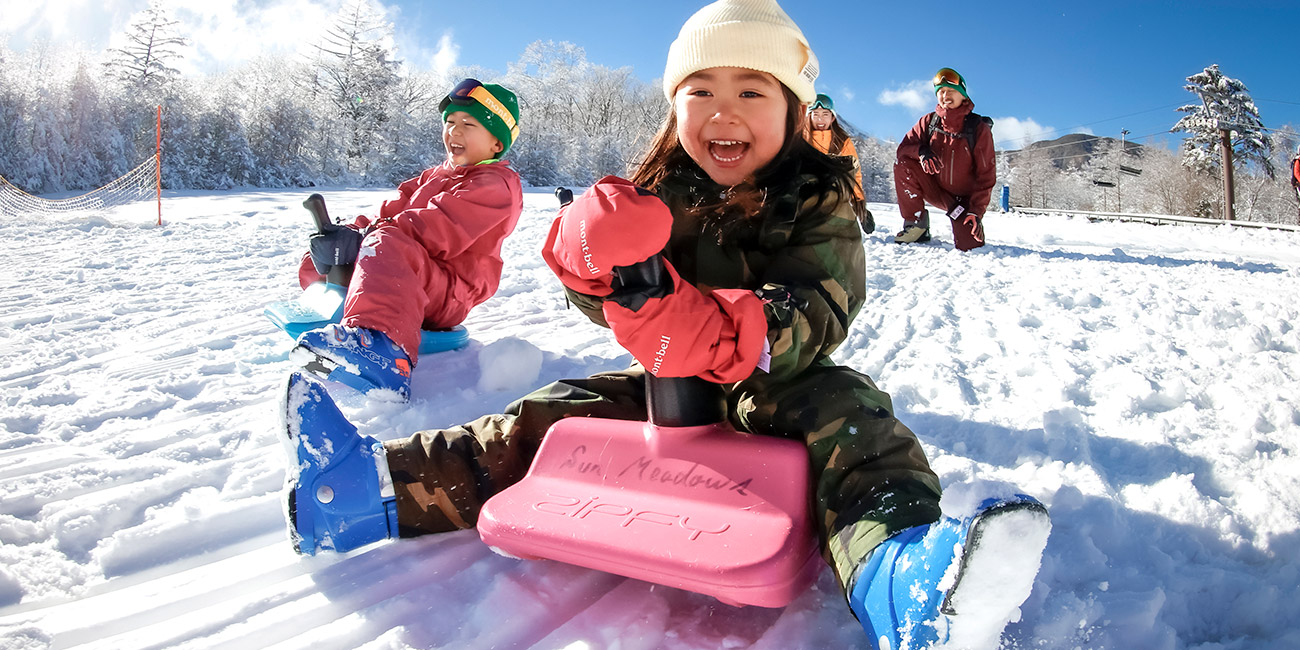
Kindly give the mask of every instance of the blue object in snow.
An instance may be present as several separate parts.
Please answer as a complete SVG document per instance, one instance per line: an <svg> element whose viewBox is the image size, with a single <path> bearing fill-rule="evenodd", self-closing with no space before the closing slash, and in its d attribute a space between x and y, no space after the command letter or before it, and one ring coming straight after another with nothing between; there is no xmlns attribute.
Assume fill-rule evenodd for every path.
<svg viewBox="0 0 1300 650"><path fill-rule="evenodd" d="M296 371L289 376L284 401L285 442L291 469L296 474L287 491L287 504L295 549L302 554L313 555L320 549L349 550L398 535L395 497L382 443L372 437L359 435L355 427L343 415L320 383Z"/></svg>
<svg viewBox="0 0 1300 650"><path fill-rule="evenodd" d="M858 571L849 593L849 605L878 650L908 650L929 647L940 639L941 629L945 635L951 626L935 625L941 616L953 617L960 614L953 601L962 585L974 555L981 551L999 554L994 563L1003 567L1032 561L1032 567L1018 575L1029 584L999 584L997 593L979 594L982 617L996 610L1015 611L1029 594L1050 526L1046 508L1034 498L1018 494L1014 499L985 501L972 516L961 520L946 517L937 522L907 529L884 541L872 551ZM1030 526L1042 531L1041 540L1034 536L1011 557L1000 557L1008 549L980 548L981 539L1001 521L1024 527L1025 519L1008 518L1013 512L1043 520L1040 526ZM954 561L960 562L955 580L943 592L939 584Z"/></svg>
<svg viewBox="0 0 1300 650"><path fill-rule="evenodd" d="M410 388L411 363L407 354L384 333L373 330L336 324L331 324L322 328L306 332L297 338L297 346L290 354L290 360L300 364L309 372L319 377L337 381L365 393L378 390L395 392L401 400L409 400Z"/></svg>
<svg viewBox="0 0 1300 650"><path fill-rule="evenodd" d="M347 287L329 282L317 282L307 287L297 299L272 303L264 309L264 314L278 327L295 340L305 332L341 322ZM424 355L463 348L469 341L468 332L462 324L446 330L422 330L418 354Z"/></svg>

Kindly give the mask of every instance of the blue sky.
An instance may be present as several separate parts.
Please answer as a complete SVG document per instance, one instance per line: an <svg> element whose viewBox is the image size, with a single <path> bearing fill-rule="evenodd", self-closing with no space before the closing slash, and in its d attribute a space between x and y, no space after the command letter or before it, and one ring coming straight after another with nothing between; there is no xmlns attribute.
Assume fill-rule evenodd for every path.
<svg viewBox="0 0 1300 650"><path fill-rule="evenodd" d="M938 67L953 66L965 76L978 112L994 117L999 149L1019 148L1028 142L1078 132L1116 137L1126 128L1129 139L1152 144L1173 142L1167 132L1180 115L1174 109L1195 99L1183 86L1187 77L1214 63L1249 87L1267 127L1300 126L1300 91L1295 83L1300 6L1296 0L1253 2L1115 2L890 3L865 0L785 1L782 5L806 33L823 66L817 89L834 97L841 117L877 137L895 141L934 104L927 81ZM394 26L397 54L413 67L476 65L503 72L533 40L568 41L583 47L590 62L613 68L628 67L647 83L661 76L667 49L684 20L705 3L700 0L609 0L445 2L438 0L385 0L381 2ZM248 0L219 4L208 0L164 0L195 46L186 63L192 72L221 70L258 52L296 48L342 4L342 0ZM148 0L46 0L34 3L6 0L0 32L9 34L9 48L20 51L41 37L58 47L104 48Z"/></svg>

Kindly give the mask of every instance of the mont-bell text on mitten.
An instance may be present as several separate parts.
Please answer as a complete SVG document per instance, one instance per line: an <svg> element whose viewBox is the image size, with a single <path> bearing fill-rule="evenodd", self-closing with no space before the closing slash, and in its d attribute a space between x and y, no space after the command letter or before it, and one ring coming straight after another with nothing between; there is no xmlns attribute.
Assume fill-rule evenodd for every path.
<svg viewBox="0 0 1300 650"><path fill-rule="evenodd" d="M586 279L608 276L615 267L632 265L645 260L664 249L668 241L672 226L672 216L666 205L651 193L621 178L606 175L561 211L556 256L569 272Z"/></svg>

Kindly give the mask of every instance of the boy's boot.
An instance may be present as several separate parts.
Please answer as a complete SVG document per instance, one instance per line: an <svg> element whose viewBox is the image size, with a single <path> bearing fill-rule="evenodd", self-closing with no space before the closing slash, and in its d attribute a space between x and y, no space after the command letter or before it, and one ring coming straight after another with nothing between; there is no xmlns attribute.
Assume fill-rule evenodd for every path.
<svg viewBox="0 0 1300 650"><path fill-rule="evenodd" d="M894 239L895 243L922 243L929 242L931 238L929 228L930 225L928 211L922 210L917 220L913 222L909 222L905 221L903 230L897 233Z"/></svg>
<svg viewBox="0 0 1300 650"><path fill-rule="evenodd" d="M1018 618L1019 608L1031 592L1051 527L1047 509L1034 498L1018 494L1014 499L984 502L974 515L961 520L946 517L938 522L906 529L880 544L861 564L849 589L849 605L873 643L881 650L916 650L941 641L981 647L995 647L1006 623Z"/></svg>
<svg viewBox="0 0 1300 650"><path fill-rule="evenodd" d="M382 443L371 437L359 435L356 429L341 413L321 383L299 372L294 372L289 377L282 414L289 465L286 478L286 496L291 539L297 552L312 556L320 549L349 550L374 542L398 536L394 490Z"/></svg>
<svg viewBox="0 0 1300 650"><path fill-rule="evenodd" d="M373 397L390 398L399 401L409 401L411 366L409 356L385 334L379 331L337 324L333 324L302 333L297 340L297 346L290 354L290 360L302 365L305 370L319 377L337 381Z"/></svg>

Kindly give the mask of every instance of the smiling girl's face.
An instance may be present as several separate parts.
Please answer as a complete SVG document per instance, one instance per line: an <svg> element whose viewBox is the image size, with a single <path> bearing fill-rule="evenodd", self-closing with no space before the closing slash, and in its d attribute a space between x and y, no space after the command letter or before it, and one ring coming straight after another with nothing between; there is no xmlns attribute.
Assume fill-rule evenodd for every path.
<svg viewBox="0 0 1300 650"><path fill-rule="evenodd" d="M771 74L738 67L718 67L703 70L690 75L679 85L674 96L678 139L687 153L713 181L726 186L736 185L751 178L755 172L772 161L784 145L788 107L781 83Z"/></svg>

